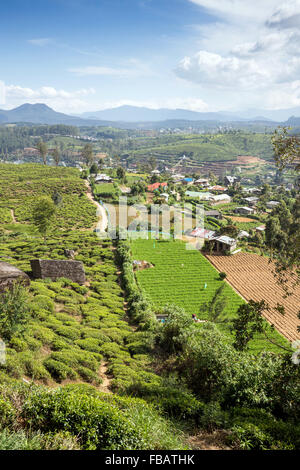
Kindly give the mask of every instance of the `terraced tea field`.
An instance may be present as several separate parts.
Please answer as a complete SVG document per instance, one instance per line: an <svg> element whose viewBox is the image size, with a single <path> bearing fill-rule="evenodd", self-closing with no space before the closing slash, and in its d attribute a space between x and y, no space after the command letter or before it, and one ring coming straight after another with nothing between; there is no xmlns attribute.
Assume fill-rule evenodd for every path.
<svg viewBox="0 0 300 470"><path fill-rule="evenodd" d="M218 272L211 264L199 251L191 250L186 250L186 245L180 241L159 241L138 239L131 242L133 260L146 260L155 267L135 272L139 286L145 291L156 306L164 306L168 304L174 304L185 309L190 314L194 313L200 318L205 320L208 316L202 312L201 306L212 299L216 291L222 284ZM227 282L224 291L227 301L223 316L228 322L218 324L219 328L230 338L230 320L233 319L239 306L243 303L243 300ZM250 346L252 352L267 350L278 352L279 348L266 341L262 335L257 335ZM286 344L283 338L275 331L272 336L279 343ZM230 261L234 257L226 257Z"/></svg>

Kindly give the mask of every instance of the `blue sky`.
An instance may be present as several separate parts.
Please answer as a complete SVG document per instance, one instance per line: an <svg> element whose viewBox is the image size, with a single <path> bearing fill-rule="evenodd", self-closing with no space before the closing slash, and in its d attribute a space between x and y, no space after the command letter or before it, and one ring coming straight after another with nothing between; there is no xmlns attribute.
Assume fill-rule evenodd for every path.
<svg viewBox="0 0 300 470"><path fill-rule="evenodd" d="M254 0L250 2L242 0L16 0L1 3L0 29L1 49L0 79L5 89L5 101L1 104L1 108L10 108L26 102L43 102L60 111L76 113L127 104L174 108L178 107L203 111L246 109L255 106L277 109L300 105L300 33L300 0Z"/></svg>

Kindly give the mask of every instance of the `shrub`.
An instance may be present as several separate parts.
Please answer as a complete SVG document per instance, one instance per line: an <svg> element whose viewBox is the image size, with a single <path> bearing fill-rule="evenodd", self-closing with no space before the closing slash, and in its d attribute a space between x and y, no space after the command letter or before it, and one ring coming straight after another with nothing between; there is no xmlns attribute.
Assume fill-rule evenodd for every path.
<svg viewBox="0 0 300 470"><path fill-rule="evenodd" d="M67 392L63 390L53 392L40 392L33 395L24 407L24 414L29 425L34 429L40 429L45 432L54 431L65 431L69 432L73 435L78 436L83 448L89 450L133 450L145 448L146 444L138 435L133 425L123 416L118 411L116 407L109 405L99 399L89 395Z"/></svg>
<svg viewBox="0 0 300 470"><path fill-rule="evenodd" d="M99 347L99 342L97 339L91 338L88 338L84 339L80 339L75 341L75 343L83 349L88 351L93 352L99 353L101 350L100 345Z"/></svg>
<svg viewBox="0 0 300 470"><path fill-rule="evenodd" d="M13 335L19 331L23 331L29 315L28 306L28 297L27 290L19 283L15 283L11 289L7 289L0 297L0 336L5 340L9 340Z"/></svg>
<svg viewBox="0 0 300 470"><path fill-rule="evenodd" d="M78 377L77 373L70 367L63 363L50 358L49 358L44 361L44 365L53 378L58 382L60 382L68 378L71 379L77 379Z"/></svg>
<svg viewBox="0 0 300 470"><path fill-rule="evenodd" d="M8 426L12 424L13 424L16 414L16 410L8 400L4 400L4 399L0 397L0 423L2 427Z"/></svg>

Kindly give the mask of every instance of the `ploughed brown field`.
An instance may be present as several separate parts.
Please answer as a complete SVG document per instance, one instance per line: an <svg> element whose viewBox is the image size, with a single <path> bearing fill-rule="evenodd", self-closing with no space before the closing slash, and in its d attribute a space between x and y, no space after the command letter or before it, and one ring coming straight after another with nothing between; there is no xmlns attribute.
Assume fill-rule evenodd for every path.
<svg viewBox="0 0 300 470"><path fill-rule="evenodd" d="M272 309L264 315L268 322L274 325L277 330L290 341L300 339L300 333L296 330L300 322L297 316L300 306L300 287L294 288L292 295L285 298L285 293L282 287L278 285L272 272L274 271L274 265L268 262L268 259L255 254L239 253L232 256L207 255L208 260L215 266L218 271L226 273L228 282L244 299L258 301L265 300ZM285 316L282 315L273 308L278 304L285 306Z"/></svg>
<svg viewBox="0 0 300 470"><path fill-rule="evenodd" d="M256 222L256 220L255 219L251 219L246 217L230 216L231 219L236 222L247 223L249 222L250 223ZM260 222L258 220L257 223L259 226Z"/></svg>

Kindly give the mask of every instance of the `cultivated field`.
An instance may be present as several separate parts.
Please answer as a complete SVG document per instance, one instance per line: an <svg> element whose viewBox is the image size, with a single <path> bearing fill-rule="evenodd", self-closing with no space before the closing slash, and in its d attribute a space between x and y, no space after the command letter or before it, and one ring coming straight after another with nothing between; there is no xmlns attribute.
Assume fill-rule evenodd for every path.
<svg viewBox="0 0 300 470"><path fill-rule="evenodd" d="M267 258L254 254L240 253L232 257L222 256L206 256L209 260L220 272L223 271L227 273L227 280L248 302L251 298L256 301L265 300L272 307L271 311L266 313L265 317L269 322L275 326L277 330L289 340L293 341L300 338L300 335L296 328L300 324L297 314L299 310L300 302L300 288L296 289L292 296L284 297L284 292L281 286L277 284L275 279L272 273L274 266L268 262ZM283 316L273 309L278 304L284 305L286 314Z"/></svg>
<svg viewBox="0 0 300 470"><path fill-rule="evenodd" d="M150 263L155 267L136 272L136 277L139 284L156 306L164 306L168 304L174 304L185 309L190 314L195 313L200 319L207 320L207 314L203 312L203 304L212 300L216 291L222 284L217 271L198 250L187 250L185 243L178 241L159 241L138 239L131 242L132 252L134 260L144 260ZM219 328L226 334L230 341L232 341L230 329L231 322L236 315L238 307L243 303L243 299L227 283L224 291L227 301L222 318L227 320L227 322L218 323ZM256 335L250 346L251 352L260 352L264 350L268 350L276 352L280 351L276 346L266 341L263 335ZM269 335L278 343L285 344L284 338L275 331ZM228 260L235 259L228 256Z"/></svg>

